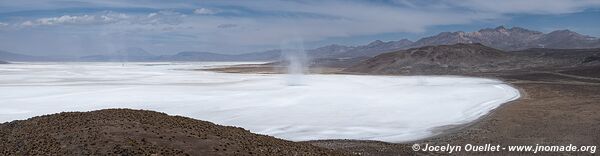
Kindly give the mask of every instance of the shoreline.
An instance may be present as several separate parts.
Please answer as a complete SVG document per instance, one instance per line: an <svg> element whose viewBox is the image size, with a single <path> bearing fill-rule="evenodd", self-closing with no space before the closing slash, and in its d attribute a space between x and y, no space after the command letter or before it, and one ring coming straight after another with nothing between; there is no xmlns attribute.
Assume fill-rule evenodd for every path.
<svg viewBox="0 0 600 156"><path fill-rule="evenodd" d="M592 122L595 120L600 122L600 115L591 112L600 111L600 103L596 102L600 100L600 82L597 75L590 74L594 70L600 70L599 66L586 67L569 69L563 69L542 73L531 71L511 71L491 73L477 73L458 75L459 76L485 78L499 80L519 91L520 98L503 104L477 119L466 124L454 125L439 134L423 139L401 143L391 143L369 140L349 140L345 139L331 140L312 140L303 142L331 149L347 151L364 155L407 155L424 154L445 155L449 153L416 151L411 150L412 143L442 145L449 144L454 145L494 143L505 145L534 145L538 144L553 145L571 144L576 145L600 145L600 134L591 133L600 131L600 124ZM503 152L490 153L480 152L462 154L474 155L513 155L519 153ZM357 73L339 72L334 74L373 75L364 73ZM384 76L392 76L385 74L380 74ZM559 116L569 116L564 118Z"/></svg>
<svg viewBox="0 0 600 156"><path fill-rule="evenodd" d="M366 155L412 155L416 154L411 148L412 143L442 145L485 144L489 143L505 145L534 145L538 144L555 145L571 144L576 145L599 145L600 135L591 132L600 130L600 125L591 121L600 119L600 115L592 114L600 109L600 103L592 101L600 99L600 95L593 95L600 92L600 85L583 85L564 83L513 83L509 80L503 79L521 91L521 96L518 100L512 101L504 104L477 120L466 125L461 125L448 130L442 134L425 139L404 143L390 143L371 141L337 140L318 140L309 142L311 144L332 149L338 149L356 152ZM472 155L498 155L517 154L508 152L489 153L481 152L479 153L461 153ZM419 151L416 153L425 154L445 155L449 153L437 152L425 152ZM571 116L568 118L557 118L551 116ZM532 107L540 109L539 111L533 111ZM574 110L566 109L573 107L578 108ZM582 115L580 111L589 112ZM543 95L549 92L553 95Z"/></svg>
<svg viewBox="0 0 600 156"><path fill-rule="evenodd" d="M512 83L511 83L500 77L496 76L485 76L463 75L395 75L383 74L383 75L360 73L355 73L343 72L341 69L336 72L316 73L310 73L306 75L314 74L355 75L362 76L360 75L377 76L430 76L453 77L478 78L495 80L503 83L501 84L507 85L517 90L517 96L507 102L501 104L487 113L472 121L466 123L440 126L432 128L430 132L434 135L424 138L410 141L400 142L387 142L375 140L364 140L342 139L330 139L316 140L298 141L301 142L310 142L333 141L346 141L369 142L380 142L392 144L402 144L413 143L430 140L430 139L442 137L455 133L474 125L479 122L489 117L498 110L510 104L514 104L521 100L524 94L526 95L525 90ZM274 67L270 65L260 64L238 64L240 65L223 66L214 68L200 69L196 69L198 70L215 72L226 73L249 74L285 74L285 72L281 66ZM311 71L319 71L314 69Z"/></svg>

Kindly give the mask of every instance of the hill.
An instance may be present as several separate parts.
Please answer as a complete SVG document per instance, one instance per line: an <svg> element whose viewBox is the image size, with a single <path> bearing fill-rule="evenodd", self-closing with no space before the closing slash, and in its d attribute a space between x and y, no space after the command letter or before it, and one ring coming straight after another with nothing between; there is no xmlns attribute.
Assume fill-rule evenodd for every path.
<svg viewBox="0 0 600 156"><path fill-rule="evenodd" d="M509 29L502 26L493 29L489 28L482 29L474 32L464 32L460 31L456 32L443 32L437 35L423 38L415 42L411 47L417 47L435 45L450 45L460 43L480 43L486 46L507 51L522 50L532 48L568 49L595 48L600 48L600 39L584 35L568 30L557 30L546 34L536 31L518 27L513 27Z"/></svg>
<svg viewBox="0 0 600 156"><path fill-rule="evenodd" d="M564 49L577 49L600 48L600 39L568 30L557 30L546 34L541 32L518 27L507 28L503 26L493 28L486 28L471 32L465 32L461 31L453 32L442 32L436 35L422 38L414 42L404 39L396 41L387 41L389 42L376 41L364 46L358 46L348 50L344 53L335 55L337 57L361 57L365 56L369 57L388 52L420 47L440 45L452 45L460 43L468 44L475 43L480 43L486 46L500 50L509 51L523 50L533 48Z"/></svg>
<svg viewBox="0 0 600 156"><path fill-rule="evenodd" d="M155 154L162 155L342 155L344 154L303 143L297 143L274 138L269 136L253 134L241 128L217 125L212 123L179 116L171 116L161 113L149 111L122 109L110 109L90 112L71 112L40 116L20 121L16 121L0 124L0 155L145 155Z"/></svg>
<svg viewBox="0 0 600 156"><path fill-rule="evenodd" d="M381 74L408 74L412 75L419 74L464 74L484 72L491 72L515 70L540 70L546 68L567 68L571 67L595 65L600 64L600 49L545 49L537 48L511 52L507 52L488 47L478 43L472 44L460 44L448 45L428 46L382 54L357 64L345 70L347 72L351 72Z"/></svg>

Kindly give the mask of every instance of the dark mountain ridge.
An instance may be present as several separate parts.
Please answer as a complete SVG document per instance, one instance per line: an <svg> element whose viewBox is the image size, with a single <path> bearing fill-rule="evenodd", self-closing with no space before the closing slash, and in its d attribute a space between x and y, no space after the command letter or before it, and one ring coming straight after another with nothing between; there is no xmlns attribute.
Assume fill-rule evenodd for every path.
<svg viewBox="0 0 600 156"><path fill-rule="evenodd" d="M385 42L378 40L372 42L366 45L353 47L349 47L346 52L330 55L318 55L330 58L366 57L372 57L383 53L427 46L444 45L451 45L461 43L469 44L472 43L478 43L493 48L505 51L515 51L533 48L566 49L579 49L600 48L600 39L568 30L557 30L546 34L541 32L518 27L507 28L503 26L493 28L487 28L472 32L465 32L461 31L453 32L443 32L436 35L422 38L414 42L406 39Z"/></svg>
<svg viewBox="0 0 600 156"><path fill-rule="evenodd" d="M434 36L423 38L415 42L411 47L417 47L433 45L450 45L460 43L479 43L494 48L509 51L522 50L532 48L570 49L593 48L600 48L600 39L584 35L568 30L558 30L545 34L540 32L518 27L513 27L509 29L502 26L500 26L494 29L488 28L473 32L464 32L460 31L456 32L444 32Z"/></svg>
<svg viewBox="0 0 600 156"><path fill-rule="evenodd" d="M448 45L428 46L382 54L357 64L345 70L348 72L371 73L376 74L408 74L412 75L417 74L457 74L519 70L538 70L544 68L551 68L556 69L583 66L600 65L600 49L553 49L535 48L518 51L514 51L508 52L488 47L478 43L468 44L459 43L454 45Z"/></svg>

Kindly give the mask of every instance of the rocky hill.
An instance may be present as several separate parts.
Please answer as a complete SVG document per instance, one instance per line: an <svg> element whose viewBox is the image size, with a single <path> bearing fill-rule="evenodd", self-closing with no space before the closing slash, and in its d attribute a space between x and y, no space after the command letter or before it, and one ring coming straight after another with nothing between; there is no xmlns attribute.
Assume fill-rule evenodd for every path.
<svg viewBox="0 0 600 156"><path fill-rule="evenodd" d="M472 43L480 43L486 46L506 51L523 50L533 48L566 49L575 49L600 48L600 39L568 30L557 30L546 34L541 32L518 27L507 28L503 26L495 28L487 28L472 32L465 32L461 31L453 32L443 32L433 36L422 38L414 42L404 39L396 41L387 41L389 42L376 41L364 46L358 46L341 54L333 55L336 57L370 57L387 52L427 46L442 45L451 45L461 43L469 44Z"/></svg>
<svg viewBox="0 0 600 156"><path fill-rule="evenodd" d="M122 109L110 109L101 111L61 113L36 117L21 121L14 121L0 124L0 155L345 155L341 153L303 143L298 143L274 138L269 136L253 134L241 128L222 126L203 121L177 116L171 116L161 113L149 111Z"/></svg>
<svg viewBox="0 0 600 156"><path fill-rule="evenodd" d="M460 44L448 45L428 46L382 54L357 64L344 70L347 72L370 73L375 74L408 74L412 75L421 74L427 75L432 74L461 74L504 71L515 70L537 70L545 68L567 68L571 67L595 65L600 64L600 49L574 49L570 50L560 49L530 49L519 51L507 52L488 47L478 43L472 44Z"/></svg>
<svg viewBox="0 0 600 156"><path fill-rule="evenodd" d="M434 45L450 45L460 43L479 43L494 48L508 51L521 50L532 48L570 49L591 48L600 48L600 39L584 35L568 30L559 30L551 32L547 34L540 32L517 27L513 27L509 29L502 26L498 27L493 29L489 28L484 29L474 32L464 32L460 31L456 32L444 32L434 36L423 38L415 42L411 47L418 47Z"/></svg>
<svg viewBox="0 0 600 156"><path fill-rule="evenodd" d="M557 30L544 35L534 42L533 48L543 48L566 49L575 49L592 48L596 48L600 47L600 39L584 35L568 30Z"/></svg>

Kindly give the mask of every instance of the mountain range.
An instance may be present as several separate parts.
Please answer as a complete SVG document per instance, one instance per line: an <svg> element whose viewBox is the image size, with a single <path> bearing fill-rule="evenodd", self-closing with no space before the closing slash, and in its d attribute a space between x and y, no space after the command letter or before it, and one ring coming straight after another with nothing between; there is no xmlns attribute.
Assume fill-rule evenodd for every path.
<svg viewBox="0 0 600 156"><path fill-rule="evenodd" d="M141 48L131 47L125 49L117 51L116 53L100 55L95 55L85 56L77 58L73 58L73 59L77 59L79 61L150 61L154 60L155 56L145 50Z"/></svg>
<svg viewBox="0 0 600 156"><path fill-rule="evenodd" d="M502 26L492 29L488 28L473 32L464 32L460 31L456 32L444 32L437 35L420 39L409 47L418 47L434 45L450 45L460 43L479 43L494 48L507 51L512 51L533 48L568 49L596 48L600 46L600 40L597 38L580 34L569 30L558 30L545 34L541 32L515 27L508 29Z"/></svg>
<svg viewBox="0 0 600 156"><path fill-rule="evenodd" d="M427 46L442 45L451 45L461 43L479 43L485 46L505 51L515 51L533 48L570 49L600 48L600 39L595 37L584 35L568 30L559 30L548 33L541 32L518 27L507 28L503 26L493 28L487 28L472 32L465 32L461 31L453 32L443 32L433 36L425 37L413 42L407 39L386 42L378 40L372 42L366 45L352 46L348 46L333 44L305 51L309 57L317 59L331 59L365 57L373 57L383 53ZM111 54L96 55L68 58L50 58L17 54L0 51L0 59L8 61L119 61L271 61L281 59L281 50L277 49L259 52L240 54L223 54L208 52L185 51L172 55L154 55L141 48L128 48Z"/></svg>
<svg viewBox="0 0 600 156"><path fill-rule="evenodd" d="M427 46L440 45L452 45L460 43L480 43L485 46L505 51L514 51L535 48L564 49L575 49L600 48L600 39L595 37L584 35L568 30L557 30L546 34L541 32L518 27L513 27L509 29L503 26L492 28L487 28L472 32L465 32L461 31L453 32L443 32L433 36L422 38L414 42L406 39L384 42L378 40L363 46L352 47L344 53L332 55L334 57L359 57L363 56L372 57L383 53Z"/></svg>
<svg viewBox="0 0 600 156"><path fill-rule="evenodd" d="M3 51L0 50L0 60L7 61L51 61L52 59L50 58L38 56L33 56L21 54L19 54Z"/></svg>
<svg viewBox="0 0 600 156"><path fill-rule="evenodd" d="M543 71L546 69L556 69L571 68L575 67L600 65L600 48L592 49L557 49L533 48L516 51L505 51L489 47L479 43L465 44L464 42L452 45L440 45L419 47L382 54L353 65L345 70L347 72L381 74L414 74L418 75L437 74L468 74L486 72L511 71Z"/></svg>

